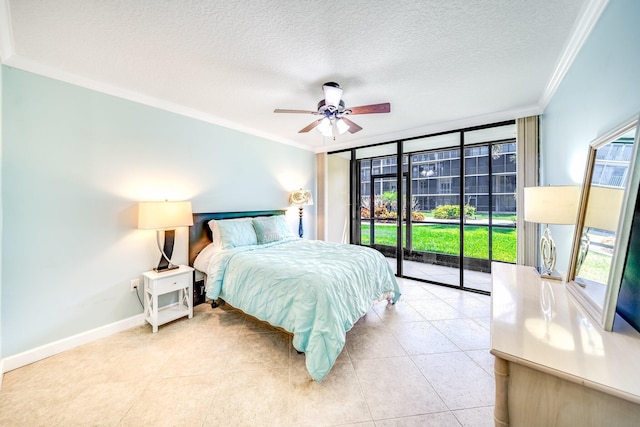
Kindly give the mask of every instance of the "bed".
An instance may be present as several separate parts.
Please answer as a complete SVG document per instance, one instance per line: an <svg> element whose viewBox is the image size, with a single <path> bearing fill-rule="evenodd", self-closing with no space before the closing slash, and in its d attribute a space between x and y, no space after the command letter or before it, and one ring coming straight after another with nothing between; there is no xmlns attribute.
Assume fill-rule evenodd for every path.
<svg viewBox="0 0 640 427"><path fill-rule="evenodd" d="M190 229L189 256L191 265L204 274L206 295L214 308L220 300L246 313L292 334L294 348L300 353L304 353L307 370L313 379L319 382L328 374L344 346L347 331L378 301L387 300L389 304L395 304L401 295L394 275L384 256L375 250L367 247L301 239L294 235L284 216L285 211L258 211L252 212L194 214L194 224Z"/></svg>

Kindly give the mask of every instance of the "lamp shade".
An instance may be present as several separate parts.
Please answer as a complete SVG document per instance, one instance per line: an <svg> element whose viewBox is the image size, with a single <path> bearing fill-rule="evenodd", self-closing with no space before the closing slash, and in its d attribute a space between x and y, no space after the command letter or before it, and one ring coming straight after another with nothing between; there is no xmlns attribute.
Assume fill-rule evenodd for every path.
<svg viewBox="0 0 640 427"><path fill-rule="evenodd" d="M349 130L349 125L342 119L337 119L336 122L336 127L338 131L339 134L343 134L347 131Z"/></svg>
<svg viewBox="0 0 640 427"><path fill-rule="evenodd" d="M325 104L328 106L332 106L338 108L340 103L343 90L338 83L332 82L328 82L323 85L323 90L325 97Z"/></svg>
<svg viewBox="0 0 640 427"><path fill-rule="evenodd" d="M578 186L543 186L539 187L530 187L524 188L524 219L529 222L551 224L575 224L576 221L580 189Z"/></svg>
<svg viewBox="0 0 640 427"><path fill-rule="evenodd" d="M313 205L313 199L310 190L305 190L301 189L297 190L291 192L289 196L289 201L290 205L295 206L300 206Z"/></svg>
<svg viewBox="0 0 640 427"><path fill-rule="evenodd" d="M601 187L597 186L591 186L589 192L585 217L585 227L611 231L616 231L620 215L624 193L624 189L620 188Z"/></svg>
<svg viewBox="0 0 640 427"><path fill-rule="evenodd" d="M333 135L333 127L330 119L325 117L320 122L317 127L318 131L324 136L329 137Z"/></svg>
<svg viewBox="0 0 640 427"><path fill-rule="evenodd" d="M145 229L166 229L175 227L188 226L193 225L193 220L191 202L185 201L176 202L164 201L159 202L140 202L138 212L138 228Z"/></svg>

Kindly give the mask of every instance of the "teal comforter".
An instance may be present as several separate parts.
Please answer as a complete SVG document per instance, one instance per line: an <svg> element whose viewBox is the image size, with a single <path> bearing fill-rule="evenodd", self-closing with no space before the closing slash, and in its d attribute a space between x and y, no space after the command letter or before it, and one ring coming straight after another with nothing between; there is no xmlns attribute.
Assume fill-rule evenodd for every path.
<svg viewBox="0 0 640 427"><path fill-rule="evenodd" d="M346 333L369 309L378 300L387 299L392 303L396 302L400 295L396 279L386 259L377 251L367 247L293 238L263 245L245 246L221 251L212 257L207 274L206 296L214 300L220 298L246 313L293 333L293 346L299 351L305 353L307 369L314 380L320 381L327 375L344 346Z"/></svg>

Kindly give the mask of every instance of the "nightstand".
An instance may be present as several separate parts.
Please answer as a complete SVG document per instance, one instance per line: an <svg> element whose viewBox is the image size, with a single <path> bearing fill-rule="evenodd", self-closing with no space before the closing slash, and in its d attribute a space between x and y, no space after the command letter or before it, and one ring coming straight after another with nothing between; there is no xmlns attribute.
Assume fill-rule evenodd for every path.
<svg viewBox="0 0 640 427"><path fill-rule="evenodd" d="M184 316L192 319L193 313L192 299L193 293L193 268L182 265L177 269L165 272L150 271L143 273L144 283L144 310L145 320L152 325L153 334L158 331L158 326ZM170 293L173 292L178 292L178 302L162 307L158 307L158 296Z"/></svg>

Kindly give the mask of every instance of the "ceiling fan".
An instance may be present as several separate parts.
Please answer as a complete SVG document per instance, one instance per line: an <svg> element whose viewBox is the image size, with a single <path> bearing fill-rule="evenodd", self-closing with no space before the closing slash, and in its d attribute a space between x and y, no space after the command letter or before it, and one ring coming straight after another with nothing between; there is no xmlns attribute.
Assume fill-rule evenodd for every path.
<svg viewBox="0 0 640 427"><path fill-rule="evenodd" d="M298 133L305 133L317 127L320 132L325 136L332 136L335 141L336 134L342 134L347 131L353 134L363 129L345 116L359 114L390 113L390 103L384 103L346 108L343 100L341 99L343 90L338 83L332 82L327 82L322 85L325 97L318 102L317 111L305 110L279 109L275 109L273 113L290 113L313 114L321 117L300 130Z"/></svg>

